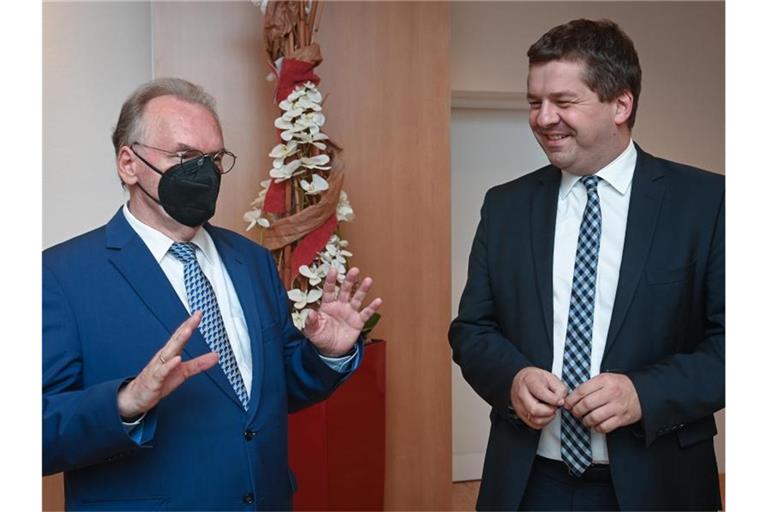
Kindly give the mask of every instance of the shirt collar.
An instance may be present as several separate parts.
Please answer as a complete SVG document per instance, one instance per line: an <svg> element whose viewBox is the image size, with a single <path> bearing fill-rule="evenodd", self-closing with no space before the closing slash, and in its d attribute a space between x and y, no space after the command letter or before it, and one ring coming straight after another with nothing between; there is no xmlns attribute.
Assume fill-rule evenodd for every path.
<svg viewBox="0 0 768 512"><path fill-rule="evenodd" d="M632 181L637 157L637 151L632 140L630 139L628 146L618 157L594 174L606 181L606 182L622 195L626 194ZM561 171L562 176L559 194L560 200L565 199L582 176L571 174L565 171Z"/></svg>
<svg viewBox="0 0 768 512"><path fill-rule="evenodd" d="M132 214L126 201L123 207L123 212L128 223L136 232L148 248L156 261L159 263L167 254L174 241L163 233L143 223ZM215 247L212 239L205 229L198 229L190 242L194 243L209 263L213 261L212 257Z"/></svg>

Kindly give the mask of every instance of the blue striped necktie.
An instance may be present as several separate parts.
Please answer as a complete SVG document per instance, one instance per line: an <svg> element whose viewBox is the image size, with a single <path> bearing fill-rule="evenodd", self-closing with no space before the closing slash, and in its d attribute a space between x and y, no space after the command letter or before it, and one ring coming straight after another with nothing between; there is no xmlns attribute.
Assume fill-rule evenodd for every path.
<svg viewBox="0 0 768 512"><path fill-rule="evenodd" d="M601 230L601 211L597 189L600 179L596 176L585 176L579 180L587 189L587 201L580 228L576 254L565 344L562 375L563 381L570 392L590 379L592 333L595 298L595 289ZM561 409L561 453L563 460L573 475L580 476L592 462L590 430L585 426L567 410Z"/></svg>
<svg viewBox="0 0 768 512"><path fill-rule="evenodd" d="M169 250L171 254L184 264L184 281L191 312L202 311L203 315L198 328L212 351L219 354L219 364L243 406L246 411L248 407L248 395L228 338L213 288L200 267L196 257L196 246L192 243L178 243L174 243Z"/></svg>

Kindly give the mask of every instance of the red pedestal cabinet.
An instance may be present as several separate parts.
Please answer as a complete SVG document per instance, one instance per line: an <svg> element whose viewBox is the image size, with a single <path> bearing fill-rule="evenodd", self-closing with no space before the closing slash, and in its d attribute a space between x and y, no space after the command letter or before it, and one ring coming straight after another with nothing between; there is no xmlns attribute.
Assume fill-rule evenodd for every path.
<svg viewBox="0 0 768 512"><path fill-rule="evenodd" d="M385 341L375 340L365 346L363 362L356 372L327 400L289 416L289 462L298 480L298 489L293 499L294 510L382 510L384 493L385 361Z"/></svg>

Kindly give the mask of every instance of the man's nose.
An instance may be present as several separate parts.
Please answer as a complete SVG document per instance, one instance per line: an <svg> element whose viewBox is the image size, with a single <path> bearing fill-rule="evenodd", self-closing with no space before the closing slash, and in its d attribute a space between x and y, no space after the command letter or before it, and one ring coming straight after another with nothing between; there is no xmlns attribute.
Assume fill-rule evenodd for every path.
<svg viewBox="0 0 768 512"><path fill-rule="evenodd" d="M559 120L559 115L556 106L548 102L543 102L536 114L536 122L539 127L548 127L557 124Z"/></svg>

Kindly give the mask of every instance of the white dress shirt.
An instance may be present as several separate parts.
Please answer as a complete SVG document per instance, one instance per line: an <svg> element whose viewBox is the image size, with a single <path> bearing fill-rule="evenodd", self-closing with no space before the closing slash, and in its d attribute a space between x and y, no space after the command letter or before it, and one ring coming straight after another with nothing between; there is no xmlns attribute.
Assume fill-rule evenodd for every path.
<svg viewBox="0 0 768 512"><path fill-rule="evenodd" d="M615 160L596 173L602 179L598 185L602 222L596 281L592 336L590 378L599 374L611 318L621 265L633 176L637 157L635 146L631 140L628 146ZM578 236L587 198L586 188L579 182L580 177L563 171L559 192L555 232L553 261L553 352L552 373L561 378ZM553 421L543 429L536 454L551 459L562 460L560 435L561 425L560 410ZM599 463L609 462L605 435L591 431L592 462Z"/></svg>
<svg viewBox="0 0 768 512"><path fill-rule="evenodd" d="M249 333L243 312L233 284L210 236L205 229L199 229L191 240L200 249L195 253L201 269L213 288L219 307L226 332L247 392L250 398L252 375L252 360ZM138 220L130 211L126 203L123 208L123 212L128 222L144 242L155 259L161 267L185 308L191 315L184 279L184 264L168 252L174 241L162 233Z"/></svg>

